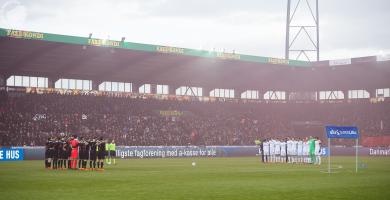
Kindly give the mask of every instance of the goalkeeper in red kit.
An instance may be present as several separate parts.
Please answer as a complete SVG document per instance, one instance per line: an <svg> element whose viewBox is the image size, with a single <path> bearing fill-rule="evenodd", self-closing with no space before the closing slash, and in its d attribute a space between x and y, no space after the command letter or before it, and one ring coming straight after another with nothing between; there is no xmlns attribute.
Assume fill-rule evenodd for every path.
<svg viewBox="0 0 390 200"><path fill-rule="evenodd" d="M71 154L71 167L72 169L76 169L77 165L78 151L78 147L79 141L78 143L77 136L75 135L73 135L70 140L69 143L72 149Z"/></svg>

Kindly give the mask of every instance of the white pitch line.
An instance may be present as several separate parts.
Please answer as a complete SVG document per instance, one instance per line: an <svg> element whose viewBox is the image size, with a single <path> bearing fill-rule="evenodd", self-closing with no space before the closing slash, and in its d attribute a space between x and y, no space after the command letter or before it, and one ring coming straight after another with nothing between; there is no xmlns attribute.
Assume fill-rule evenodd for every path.
<svg viewBox="0 0 390 200"><path fill-rule="evenodd" d="M286 172L303 171L317 171L326 170L324 169L286 169L282 170L278 169L258 169L254 170L240 170L237 172L249 172L247 173L252 172ZM331 168L333 170L337 170L335 169L341 170L338 168Z"/></svg>

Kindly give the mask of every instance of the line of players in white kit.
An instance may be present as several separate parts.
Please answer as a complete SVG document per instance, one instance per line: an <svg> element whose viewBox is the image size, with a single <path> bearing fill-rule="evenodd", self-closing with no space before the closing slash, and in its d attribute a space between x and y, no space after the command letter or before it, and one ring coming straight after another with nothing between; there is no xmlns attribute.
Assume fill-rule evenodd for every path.
<svg viewBox="0 0 390 200"><path fill-rule="evenodd" d="M265 163L301 163L321 165L321 141L317 138L311 137L303 140L299 139L289 138L283 140L273 139L268 139L263 141L260 148L261 150L262 161Z"/></svg>

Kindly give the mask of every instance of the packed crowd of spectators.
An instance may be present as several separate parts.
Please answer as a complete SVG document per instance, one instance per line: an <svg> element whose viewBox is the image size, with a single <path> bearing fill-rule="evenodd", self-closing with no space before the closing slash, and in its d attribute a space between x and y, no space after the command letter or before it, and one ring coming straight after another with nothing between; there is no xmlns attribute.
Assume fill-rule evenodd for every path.
<svg viewBox="0 0 390 200"><path fill-rule="evenodd" d="M122 98L102 96L74 95L46 94L31 94L3 91L0 95L0 146L38 146L43 145L48 137L69 134L74 134L90 138L101 136L117 141L118 145L140 146L163 145L252 145L255 139L294 137L304 137L308 135L317 135L322 136L324 124L347 125L355 125L359 127L362 134L381 134L390 133L390 107L388 102L374 104L369 102L363 103L253 103L209 102L164 100L137 98Z"/></svg>

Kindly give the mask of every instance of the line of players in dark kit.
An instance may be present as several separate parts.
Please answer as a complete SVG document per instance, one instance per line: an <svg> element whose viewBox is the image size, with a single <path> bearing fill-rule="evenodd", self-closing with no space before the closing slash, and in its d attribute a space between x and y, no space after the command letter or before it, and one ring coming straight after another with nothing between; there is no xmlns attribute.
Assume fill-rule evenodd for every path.
<svg viewBox="0 0 390 200"><path fill-rule="evenodd" d="M105 156L106 156L106 141L102 137L98 138L88 139L81 137L78 139L76 135L72 135L71 137L58 137L48 138L46 143L45 154L45 167L48 169L69 169L92 170L103 170ZM88 160L90 165L87 167Z"/></svg>

